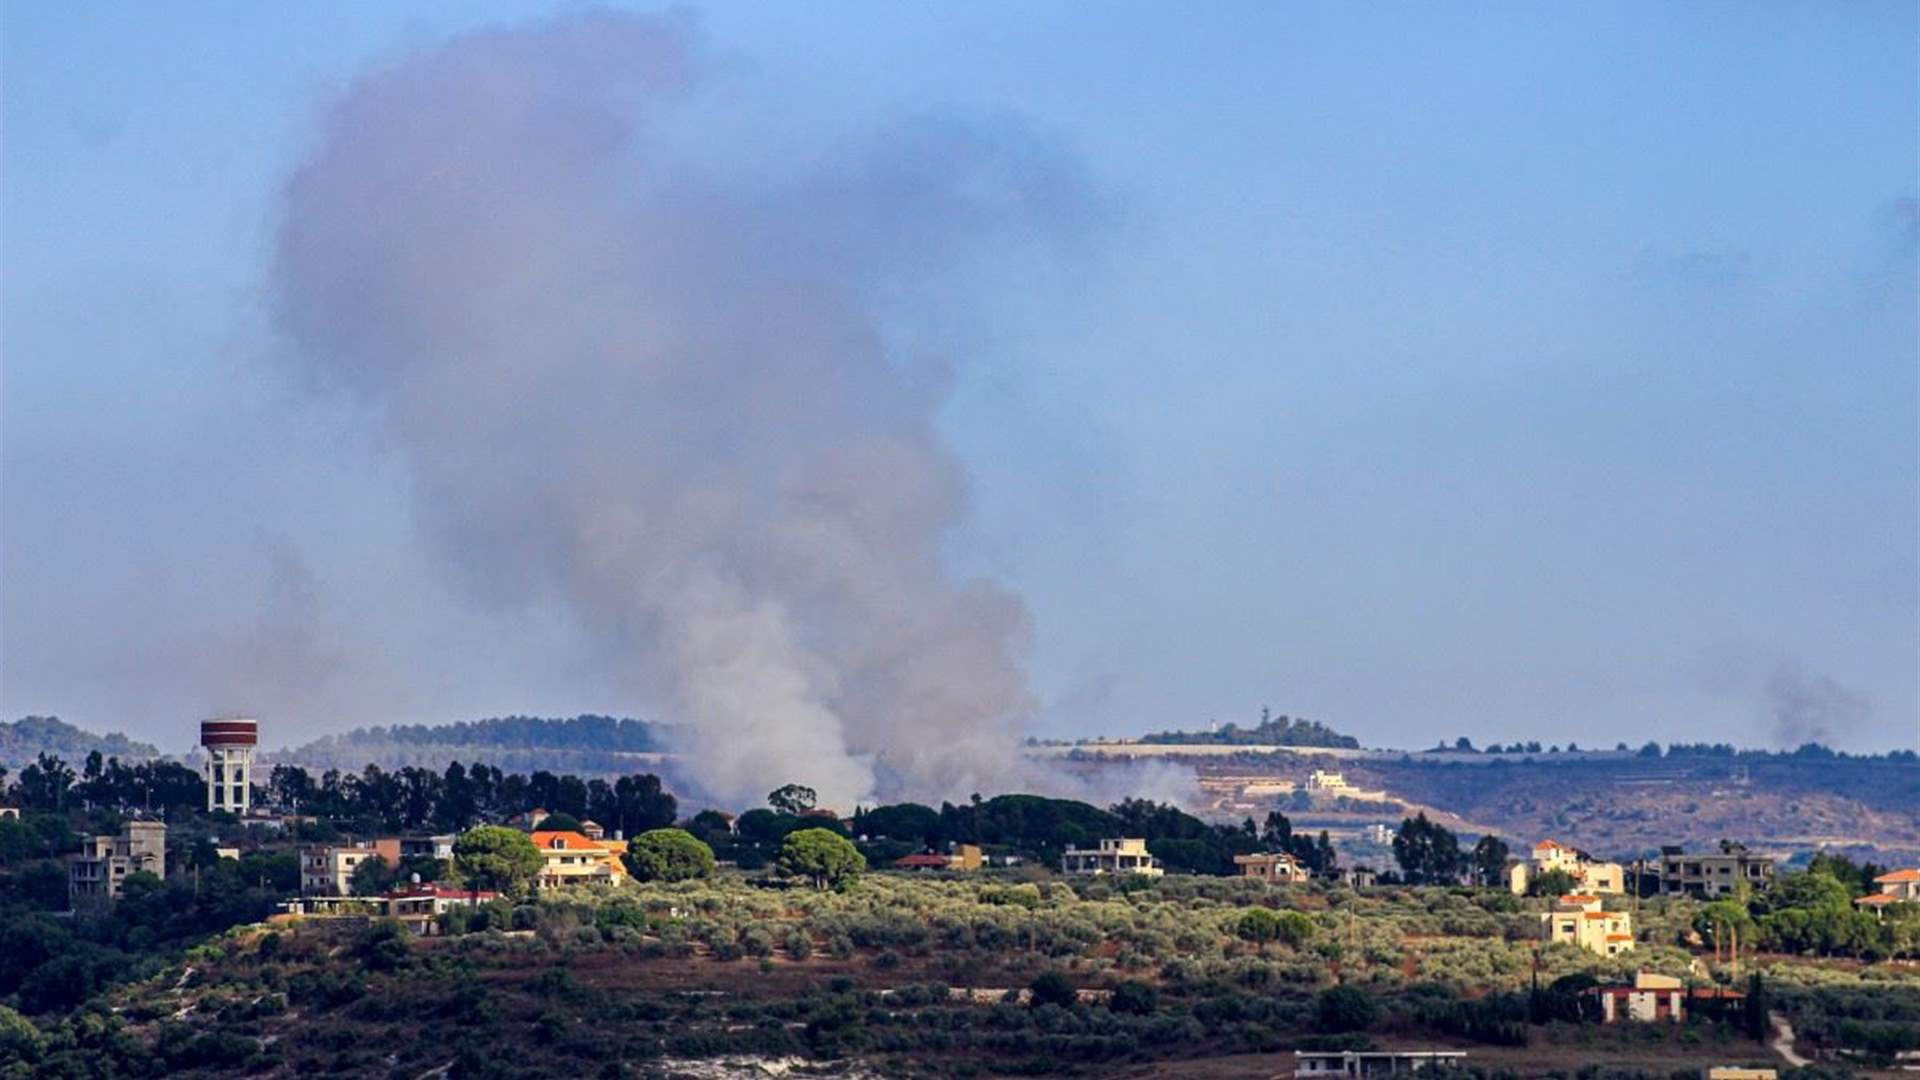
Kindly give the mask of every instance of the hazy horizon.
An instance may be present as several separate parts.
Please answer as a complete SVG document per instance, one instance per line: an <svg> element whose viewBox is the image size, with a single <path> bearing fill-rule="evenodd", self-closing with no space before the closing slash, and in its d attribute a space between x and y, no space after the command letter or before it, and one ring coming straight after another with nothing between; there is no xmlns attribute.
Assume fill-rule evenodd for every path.
<svg viewBox="0 0 1920 1080"><path fill-rule="evenodd" d="M967 748L1027 734L1067 738L1257 722L1263 704L1383 746L1680 742L1883 751L1920 743L1920 12L1902 3L1824 8L1601 5L1576 10L1219 6L1206 9L709 5L698 7L347 3L295 10L241 5L8 7L0 25L0 719L45 714L179 750L206 714L255 714L274 747L364 726L588 713L700 722L713 740L760 746L763 761L705 746L717 783L746 789L792 752L831 745L836 785L993 766Z"/></svg>

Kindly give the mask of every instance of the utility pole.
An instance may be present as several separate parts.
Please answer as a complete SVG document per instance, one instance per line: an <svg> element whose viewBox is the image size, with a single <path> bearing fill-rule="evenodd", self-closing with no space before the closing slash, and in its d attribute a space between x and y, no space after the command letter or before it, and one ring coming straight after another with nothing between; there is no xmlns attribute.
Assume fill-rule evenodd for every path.
<svg viewBox="0 0 1920 1080"><path fill-rule="evenodd" d="M1737 925L1731 925L1730 930L1731 958L1731 972L1733 982L1737 983L1739 979L1739 939Z"/></svg>

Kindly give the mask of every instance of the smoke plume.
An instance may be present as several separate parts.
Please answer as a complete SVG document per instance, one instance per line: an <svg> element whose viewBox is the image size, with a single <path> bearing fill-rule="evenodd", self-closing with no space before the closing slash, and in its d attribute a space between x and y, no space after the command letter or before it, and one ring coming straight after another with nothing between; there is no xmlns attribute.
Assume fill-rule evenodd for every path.
<svg viewBox="0 0 1920 1080"><path fill-rule="evenodd" d="M1868 703L1826 674L1806 671L1797 663L1785 662L1775 668L1766 685L1765 704L1776 745L1789 750L1811 742L1832 746L1843 742L1852 731L1867 721L1871 713Z"/></svg>
<svg viewBox="0 0 1920 1080"><path fill-rule="evenodd" d="M420 525L478 598L492 604L561 602L603 643L638 695L661 695L679 711L696 780L712 796L752 802L781 781L808 782L832 806L883 794L961 795L990 787L1010 764L1019 726L1031 707L1021 661L1029 624L1021 602L992 584L950 578L940 548L966 509L966 476L935 431L945 363L915 322L946 324L967 266L1012 248L1073 238L1090 205L1070 159L1014 123L918 119L804 162L764 161L747 178L688 159L648 126L697 92L699 62L685 21L601 13L465 37L360 80L325 114L318 148L288 184L276 258L278 319L299 369L319 391L362 401L411 470Z"/></svg>

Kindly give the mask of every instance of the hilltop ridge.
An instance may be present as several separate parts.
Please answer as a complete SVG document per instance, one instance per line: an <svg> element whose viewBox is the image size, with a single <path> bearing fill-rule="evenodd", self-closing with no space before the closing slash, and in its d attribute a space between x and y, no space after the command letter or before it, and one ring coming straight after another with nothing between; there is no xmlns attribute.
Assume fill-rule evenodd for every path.
<svg viewBox="0 0 1920 1080"><path fill-rule="evenodd" d="M120 733L101 735L80 728L52 716L27 716L12 722L0 722L0 766L15 767L31 762L43 751L75 763L96 751L106 756L130 760L160 757L161 751L152 744L135 741Z"/></svg>

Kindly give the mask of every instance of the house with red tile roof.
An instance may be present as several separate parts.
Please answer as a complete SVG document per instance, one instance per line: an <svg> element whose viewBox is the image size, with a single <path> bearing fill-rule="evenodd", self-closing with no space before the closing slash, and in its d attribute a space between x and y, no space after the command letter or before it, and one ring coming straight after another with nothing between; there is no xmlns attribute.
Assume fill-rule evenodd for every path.
<svg viewBox="0 0 1920 1080"><path fill-rule="evenodd" d="M1575 945L1604 956L1615 956L1635 948L1630 912L1607 912L1599 895L1570 894L1556 898L1549 911L1540 914L1542 936L1548 941Z"/></svg>
<svg viewBox="0 0 1920 1080"><path fill-rule="evenodd" d="M1624 894L1624 868L1620 863L1596 861L1587 853L1549 838L1533 845L1529 860L1514 860L1508 864L1508 886L1515 895L1525 895L1532 882L1544 874L1557 870L1566 872L1584 893Z"/></svg>
<svg viewBox="0 0 1920 1080"><path fill-rule="evenodd" d="M1908 868L1893 871L1879 876L1874 879L1880 891L1856 899L1855 904L1862 909L1880 914L1889 906L1902 903L1920 903L1920 869Z"/></svg>
<svg viewBox="0 0 1920 1080"><path fill-rule="evenodd" d="M536 886L543 889L576 884L617 884L626 880L627 872L621 857L625 854L626 842L619 840L595 840L577 831L535 831L530 836L546 862L536 878Z"/></svg>

